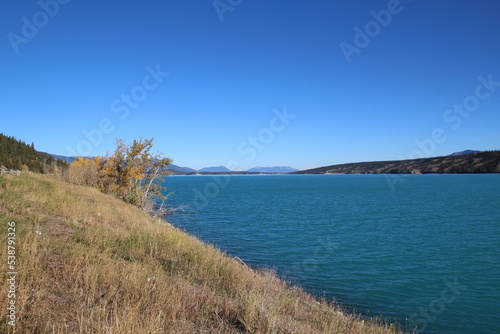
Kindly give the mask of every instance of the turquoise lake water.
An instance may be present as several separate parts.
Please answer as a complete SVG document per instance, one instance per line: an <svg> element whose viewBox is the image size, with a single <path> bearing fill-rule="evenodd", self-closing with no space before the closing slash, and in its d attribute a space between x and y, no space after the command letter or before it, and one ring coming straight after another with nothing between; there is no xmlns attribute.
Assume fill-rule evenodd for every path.
<svg viewBox="0 0 500 334"><path fill-rule="evenodd" d="M407 328L417 326L422 333L500 333L500 175L412 175L387 180L385 175L265 175L261 176L175 176L167 178L165 184L173 194L169 203L174 207L190 204L185 213L177 213L166 218L173 224L253 266L275 268L279 275L313 293L336 299L347 307L365 315L380 315Z"/></svg>

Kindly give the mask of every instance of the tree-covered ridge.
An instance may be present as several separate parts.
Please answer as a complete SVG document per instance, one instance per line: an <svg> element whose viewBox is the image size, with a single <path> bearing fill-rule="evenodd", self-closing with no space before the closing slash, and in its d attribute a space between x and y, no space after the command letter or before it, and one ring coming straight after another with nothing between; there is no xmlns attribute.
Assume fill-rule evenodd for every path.
<svg viewBox="0 0 500 334"><path fill-rule="evenodd" d="M382 161L342 164L323 167L296 172L296 174L429 174L433 173L438 174L469 173L500 173L500 151L484 151L478 153L455 156L451 156L393 161Z"/></svg>
<svg viewBox="0 0 500 334"><path fill-rule="evenodd" d="M29 171L41 173L57 173L68 166L65 162L54 158L48 154L36 151L33 142L29 145L22 141L18 140L14 137L5 135L0 132L0 167L8 169Z"/></svg>

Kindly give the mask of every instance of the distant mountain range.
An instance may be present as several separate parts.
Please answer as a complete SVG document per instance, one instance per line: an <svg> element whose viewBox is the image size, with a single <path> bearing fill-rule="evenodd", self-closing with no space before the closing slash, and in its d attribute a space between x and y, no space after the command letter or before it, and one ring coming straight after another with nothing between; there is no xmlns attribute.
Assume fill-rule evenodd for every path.
<svg viewBox="0 0 500 334"><path fill-rule="evenodd" d="M299 170L291 167L276 166L274 167L255 167L251 169L244 171L233 171L223 166L207 167L198 170L188 167L183 167L173 164L169 165L169 169L175 174L180 175L187 174L206 173L210 174L215 173L215 174L224 173L236 174L243 173L249 173L253 174L258 173L281 174L294 172ZM68 164L70 164L75 161L77 157L71 156L66 156L51 154L51 156L57 159L64 161ZM84 157L90 159L96 158L94 157Z"/></svg>
<svg viewBox="0 0 500 334"><path fill-rule="evenodd" d="M224 166L207 167L197 170L192 168L175 165L171 165L167 168L177 175L214 174L285 174L289 173L298 174L413 174L436 173L500 173L500 151L487 151L465 150L440 157L404 160L351 163L321 167L300 171L294 168L285 166L263 167L256 167L243 171L233 171ZM65 168L77 158L76 156L65 156L35 151L34 144L29 145L12 137L6 136L0 133L0 168L19 170L23 169L45 173L52 173L60 168ZM84 157L93 160L96 157Z"/></svg>
<svg viewBox="0 0 500 334"><path fill-rule="evenodd" d="M285 174L289 173L298 174L401 174L424 173L500 173L500 151L489 151L463 150L465 151L455 152L447 156L430 158L392 161L380 161L342 164L322 167L301 171L291 167L282 166L266 167L255 167L245 171L233 171L223 166L207 167L197 170L192 168L173 165L168 166L174 175L217 174ZM73 162L77 158L51 154L53 157L69 163Z"/></svg>
<svg viewBox="0 0 500 334"><path fill-rule="evenodd" d="M471 150L465 150L460 152L455 152L449 155L450 156L459 156L471 154L478 153L481 151Z"/></svg>
<svg viewBox="0 0 500 334"><path fill-rule="evenodd" d="M182 167L172 164L173 165L169 165L169 169L175 172L182 173L191 173L196 172L196 170L188 167Z"/></svg>
<svg viewBox="0 0 500 334"><path fill-rule="evenodd" d="M77 157L64 156L52 154L49 154L56 159L58 159L64 161L68 164L70 164L74 161L75 161Z"/></svg>
<svg viewBox="0 0 500 334"><path fill-rule="evenodd" d="M282 173L282 174L294 172L298 171L297 169L290 167L278 166L274 166L276 167L257 167L247 170L247 172L267 173Z"/></svg>
<svg viewBox="0 0 500 334"><path fill-rule="evenodd" d="M169 169L173 170L175 174L197 174L195 173L204 174L218 174L222 173L235 174L283 174L298 171L297 169L290 167L277 166L273 167L255 167L251 169L244 171L233 171L223 166L207 167L197 170L185 167L179 167L174 165L170 165Z"/></svg>
<svg viewBox="0 0 500 334"><path fill-rule="evenodd" d="M220 173L231 172L233 171L223 166L217 166L215 167L206 167L199 170L198 171L198 172L203 173Z"/></svg>
<svg viewBox="0 0 500 334"><path fill-rule="evenodd" d="M283 174L298 171L297 169L290 167L279 166L271 167L255 167L251 169L244 171L233 171L223 166L216 167L210 167L202 168L196 172L203 173L239 173L237 172L254 173Z"/></svg>

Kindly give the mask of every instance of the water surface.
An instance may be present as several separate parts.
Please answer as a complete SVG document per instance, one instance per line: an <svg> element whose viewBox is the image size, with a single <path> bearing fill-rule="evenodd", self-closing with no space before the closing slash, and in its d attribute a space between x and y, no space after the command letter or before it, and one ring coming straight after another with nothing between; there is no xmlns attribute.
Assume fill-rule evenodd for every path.
<svg viewBox="0 0 500 334"><path fill-rule="evenodd" d="M424 333L500 333L500 175L410 175L403 178L391 189L385 175L265 175L261 176L176 176L167 178L166 186L176 193L170 198L173 206L191 205L185 214L170 215L169 221L251 265L276 268L278 273L309 291L332 298L364 314L379 315L398 321L402 326L418 326Z"/></svg>

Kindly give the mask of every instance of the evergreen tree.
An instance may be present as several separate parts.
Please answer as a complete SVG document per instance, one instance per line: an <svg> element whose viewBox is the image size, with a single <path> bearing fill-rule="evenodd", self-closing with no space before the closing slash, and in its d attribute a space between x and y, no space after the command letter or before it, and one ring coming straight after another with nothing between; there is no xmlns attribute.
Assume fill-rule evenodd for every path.
<svg viewBox="0 0 500 334"><path fill-rule="evenodd" d="M55 170L63 170L67 168L67 164L61 160L55 159L48 154L36 151L34 148L34 143L28 145L23 141L18 140L14 137L4 135L0 133L0 166L7 169L20 170L22 169L40 173L54 173Z"/></svg>

